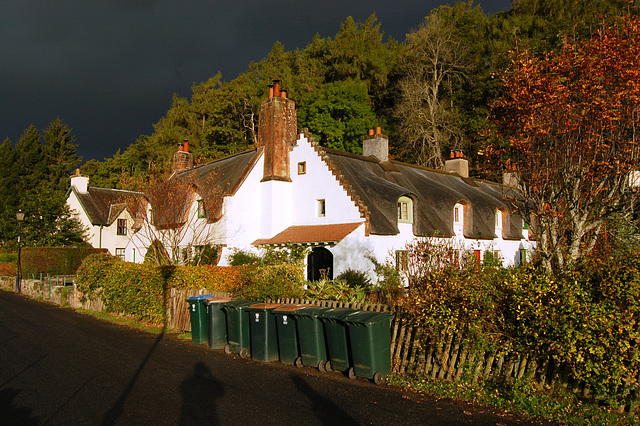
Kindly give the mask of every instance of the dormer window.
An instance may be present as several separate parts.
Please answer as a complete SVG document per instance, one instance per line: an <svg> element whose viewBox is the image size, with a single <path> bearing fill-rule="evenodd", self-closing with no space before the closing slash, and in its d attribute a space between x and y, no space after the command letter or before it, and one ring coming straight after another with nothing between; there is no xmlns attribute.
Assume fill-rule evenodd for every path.
<svg viewBox="0 0 640 426"><path fill-rule="evenodd" d="M398 214L397 218L399 223L413 223L413 213L412 200L408 197L403 196L398 199L397 209L398 208L397 214Z"/></svg>
<svg viewBox="0 0 640 426"><path fill-rule="evenodd" d="M117 219L117 235L127 235L127 220L125 219Z"/></svg>
<svg viewBox="0 0 640 426"><path fill-rule="evenodd" d="M502 211L498 209L495 214L495 228L498 229L502 229L503 227L503 215Z"/></svg>
<svg viewBox="0 0 640 426"><path fill-rule="evenodd" d="M203 200L198 200L197 203L197 218L200 219L206 218L206 213L204 204Z"/></svg>
<svg viewBox="0 0 640 426"><path fill-rule="evenodd" d="M462 224L463 222L463 206L460 204L456 204L454 208L454 215L453 213L454 219L454 224Z"/></svg>

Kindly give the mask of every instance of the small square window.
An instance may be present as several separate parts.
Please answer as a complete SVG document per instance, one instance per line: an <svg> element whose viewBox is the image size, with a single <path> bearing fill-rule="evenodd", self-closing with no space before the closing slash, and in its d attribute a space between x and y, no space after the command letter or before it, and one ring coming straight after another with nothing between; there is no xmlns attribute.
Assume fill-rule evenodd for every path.
<svg viewBox="0 0 640 426"><path fill-rule="evenodd" d="M317 202L317 216L320 217L325 217L326 215L326 204L324 199L318 199Z"/></svg>
<svg viewBox="0 0 640 426"><path fill-rule="evenodd" d="M126 219L117 219L117 235L127 235L127 223Z"/></svg>
<svg viewBox="0 0 640 426"><path fill-rule="evenodd" d="M123 261L125 260L125 249L123 248L116 248L115 251L115 255Z"/></svg>
<svg viewBox="0 0 640 426"><path fill-rule="evenodd" d="M306 174L306 162L299 162L298 165L298 174L301 175Z"/></svg>
<svg viewBox="0 0 640 426"><path fill-rule="evenodd" d="M197 216L199 219L206 218L206 213L204 204L203 200L198 200L197 203Z"/></svg>

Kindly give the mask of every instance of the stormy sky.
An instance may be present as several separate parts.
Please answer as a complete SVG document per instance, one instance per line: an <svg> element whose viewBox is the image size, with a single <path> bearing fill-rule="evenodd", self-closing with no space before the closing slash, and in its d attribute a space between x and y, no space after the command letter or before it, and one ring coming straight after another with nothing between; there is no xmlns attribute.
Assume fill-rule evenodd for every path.
<svg viewBox="0 0 640 426"><path fill-rule="evenodd" d="M155 123L168 111L173 93L190 98L192 85L206 80L220 71L225 80L232 80L252 62L263 59L277 40L288 50L305 47L317 32L322 37L334 37L341 23L350 15L359 23L375 12L385 36L403 42L406 33L417 27L430 10L447 2L443 0L327 0L320 2L281 0L265 1L245 0L80 0L6 0L0 3L0 139L10 138L14 145L28 125L33 124L41 131L58 115L73 130L79 153L84 160L111 157L119 149L123 150L143 134L151 134ZM510 9L511 0L476 0L487 14Z"/></svg>

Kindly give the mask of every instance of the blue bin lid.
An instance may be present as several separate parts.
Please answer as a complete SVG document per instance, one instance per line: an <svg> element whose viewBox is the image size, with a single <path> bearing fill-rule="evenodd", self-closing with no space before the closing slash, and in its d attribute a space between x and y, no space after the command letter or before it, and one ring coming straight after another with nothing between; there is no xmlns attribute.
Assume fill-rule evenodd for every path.
<svg viewBox="0 0 640 426"><path fill-rule="evenodd" d="M207 299L213 296L209 295L196 295L188 298L187 301L198 301Z"/></svg>

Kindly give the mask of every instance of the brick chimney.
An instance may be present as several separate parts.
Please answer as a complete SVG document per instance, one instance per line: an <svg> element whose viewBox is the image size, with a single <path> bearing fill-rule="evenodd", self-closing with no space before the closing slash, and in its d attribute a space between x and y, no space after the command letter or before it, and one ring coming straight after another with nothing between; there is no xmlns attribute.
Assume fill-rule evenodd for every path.
<svg viewBox="0 0 640 426"><path fill-rule="evenodd" d="M389 161L388 136L381 134L381 127L376 127L375 134L373 129L369 129L369 134L364 138L363 145L363 156L373 156L381 162Z"/></svg>
<svg viewBox="0 0 640 426"><path fill-rule="evenodd" d="M178 150L174 153L172 161L172 172L176 173L193 168L193 155L189 151L189 142L185 139L184 143L178 144Z"/></svg>
<svg viewBox="0 0 640 426"><path fill-rule="evenodd" d="M269 91L269 99L262 102L259 116L258 135L258 146L264 147L264 169L262 181L275 180L290 181L290 167L289 152L295 143L297 136L297 116L294 102L286 98L286 91L281 90L279 81L275 80Z"/></svg>
<svg viewBox="0 0 640 426"><path fill-rule="evenodd" d="M469 177L468 164L468 160L464 158L462 150L451 150L449 158L445 160L444 171L448 173L454 173L459 175L460 177L467 178Z"/></svg>
<svg viewBox="0 0 640 426"><path fill-rule="evenodd" d="M88 189L88 184L89 178L80 174L80 170L76 168L75 174L70 177L71 181L71 187L75 188L79 193L86 193Z"/></svg>

